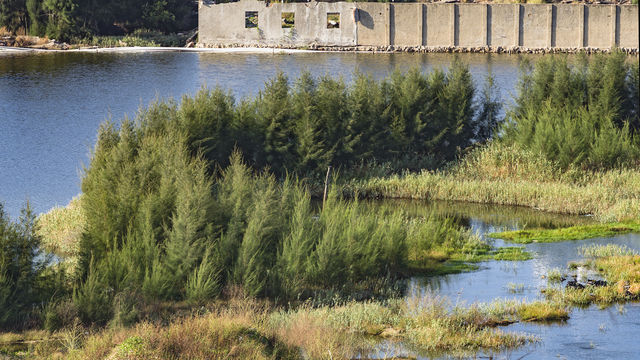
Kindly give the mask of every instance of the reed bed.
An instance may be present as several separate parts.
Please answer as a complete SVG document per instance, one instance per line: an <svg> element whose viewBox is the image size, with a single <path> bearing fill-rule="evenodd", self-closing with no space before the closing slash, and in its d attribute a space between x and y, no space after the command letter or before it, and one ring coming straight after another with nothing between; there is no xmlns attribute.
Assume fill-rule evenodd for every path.
<svg viewBox="0 0 640 360"><path fill-rule="evenodd" d="M495 143L487 147L477 149L449 169L437 171L426 171L416 174L410 173L382 178L350 181L343 190L347 195L375 198L394 198L436 200L447 200L504 205L526 206L543 211L577 215L593 215L602 221L621 221L640 218L640 171L636 168L591 172L575 170L563 171L550 162L530 151L514 145L510 146Z"/></svg>

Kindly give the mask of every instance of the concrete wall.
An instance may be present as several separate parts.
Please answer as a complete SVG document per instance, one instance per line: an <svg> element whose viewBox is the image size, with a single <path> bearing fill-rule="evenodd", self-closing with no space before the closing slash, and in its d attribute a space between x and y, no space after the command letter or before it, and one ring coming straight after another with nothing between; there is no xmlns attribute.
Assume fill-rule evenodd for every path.
<svg viewBox="0 0 640 360"><path fill-rule="evenodd" d="M519 36L520 6L509 4L490 4L488 8L487 20L488 24L488 38L487 45L494 47L507 47L518 46Z"/></svg>
<svg viewBox="0 0 640 360"><path fill-rule="evenodd" d="M424 45L429 46L453 46L454 38L454 10L455 6L452 4L429 4L425 6L426 16L426 36Z"/></svg>
<svg viewBox="0 0 640 360"><path fill-rule="evenodd" d="M357 41L358 45L384 46L389 45L390 37L390 4L372 3L360 3L362 4L357 4L359 21L357 23Z"/></svg>
<svg viewBox="0 0 640 360"><path fill-rule="evenodd" d="M469 6L455 6L456 14L455 19L457 32L455 38L455 46L468 47L479 47L487 45L487 4L469 4Z"/></svg>
<svg viewBox="0 0 640 360"><path fill-rule="evenodd" d="M638 5L534 4L494 4L354 3L340 2L278 3L267 5L264 1L242 0L234 3L217 4L201 2L199 8L200 31L199 36L200 46L237 45L247 46L254 45L297 47L301 46L382 47L439 47L478 48L563 49L590 48L609 49L616 46L638 51ZM258 11L258 28L245 28L245 11ZM340 13L340 29L327 29L327 16L329 12ZM295 24L293 28L282 28L282 12L295 12Z"/></svg>
<svg viewBox="0 0 640 360"><path fill-rule="evenodd" d="M584 33L584 6L578 5L574 6L562 6L560 7L554 6L555 12L555 26L554 37L552 42L552 46L563 48L582 47L583 45Z"/></svg>
<svg viewBox="0 0 640 360"><path fill-rule="evenodd" d="M528 48L544 48L551 47L550 41L551 37L551 29L550 25L551 19L551 13L552 5L540 4L530 4L532 5L520 6L520 18L519 45Z"/></svg>
<svg viewBox="0 0 640 360"><path fill-rule="evenodd" d="M391 45L408 46L422 45L423 27L423 4L419 3L407 3L403 4L395 4L390 6L391 18Z"/></svg>
<svg viewBox="0 0 640 360"><path fill-rule="evenodd" d="M638 23L638 19L639 15L638 10L638 6L620 6L619 9L617 27L617 31L620 47L629 48L638 48L640 31Z"/></svg>
<svg viewBox="0 0 640 360"><path fill-rule="evenodd" d="M586 18L587 20L585 25L586 27L585 33L586 37L584 46L600 48L605 48L613 46L615 41L613 38L615 31L612 24L615 24L615 7L608 5L594 5L592 6L585 7Z"/></svg>
<svg viewBox="0 0 640 360"><path fill-rule="evenodd" d="M199 43L206 46L217 45L303 46L307 46L311 44L321 44L327 46L356 46L356 24L354 20L355 3L337 2L333 3L323 2L299 3L272 3L268 7L264 1L250 0L243 0L239 2L221 4L199 3ZM245 11L258 11L258 28L245 28ZM293 28L282 28L282 12L294 12L295 24ZM327 13L340 13L340 28L327 28ZM385 22L379 21L376 25L384 27Z"/></svg>

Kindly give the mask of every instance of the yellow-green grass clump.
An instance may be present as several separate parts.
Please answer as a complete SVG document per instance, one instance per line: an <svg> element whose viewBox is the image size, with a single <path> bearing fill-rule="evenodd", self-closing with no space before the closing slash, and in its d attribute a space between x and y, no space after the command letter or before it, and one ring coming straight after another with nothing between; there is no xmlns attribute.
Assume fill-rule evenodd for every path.
<svg viewBox="0 0 640 360"><path fill-rule="evenodd" d="M561 289L552 287L544 290L546 297L554 301L572 305L585 306L595 303L603 308L614 303L631 301L640 299L640 254L624 246L608 245L595 245L581 249L582 253L589 258L584 265L598 271L606 281L606 286L587 285L583 288L573 288Z"/></svg>
<svg viewBox="0 0 640 360"><path fill-rule="evenodd" d="M292 310L279 310L264 302L245 297L232 298L222 303L212 304L192 315L178 316L166 322L143 321L131 327L86 328L77 323L65 329L50 333L42 331L31 334L8 334L0 337L4 341L32 340L30 344L18 352L21 358L86 359L90 358L127 359L201 358L214 359L242 358L259 359L348 359L365 354L384 338L391 338L402 341L417 351L445 352L452 354L486 350L490 351L507 349L537 342L537 338L526 334L505 332L492 327L520 320L522 309L538 305L515 302L498 302L490 304L475 304L467 308L459 306L452 309L446 299L430 296L408 301L399 299L382 302L350 302L336 306L313 307L304 305Z"/></svg>
<svg viewBox="0 0 640 360"><path fill-rule="evenodd" d="M82 209L81 196L77 196L65 207L56 207L43 214L38 217L37 222L36 233L42 240L43 247L48 251L64 258L73 258L78 255L79 247L79 242L85 227L86 220Z"/></svg>
<svg viewBox="0 0 640 360"><path fill-rule="evenodd" d="M634 221L629 221L625 222L621 222L602 224L583 225L554 229L529 229L496 233L489 234L489 236L506 240L517 243L525 244L535 242L553 242L571 240L580 240L599 237L607 237L634 232L640 232L640 222Z"/></svg>
<svg viewBox="0 0 640 360"><path fill-rule="evenodd" d="M566 320L569 318L568 311L564 305L552 302L537 301L529 304L524 303L519 307L518 312L519 317L524 321L555 321Z"/></svg>
<svg viewBox="0 0 640 360"><path fill-rule="evenodd" d="M304 307L275 314L272 320L275 328L309 328L299 324L323 324L332 328L337 332L348 333L377 338L391 338L402 342L419 352L446 352L450 354L462 353L481 349L488 350L497 350L516 347L536 342L537 338L524 334L503 332L493 326L511 323L519 320L519 310L527 304L517 303L475 304L468 308L458 306L452 309L446 299L427 295L420 298L412 298L408 301L402 300L394 300L383 303L377 302L351 302L340 306L315 308Z"/></svg>

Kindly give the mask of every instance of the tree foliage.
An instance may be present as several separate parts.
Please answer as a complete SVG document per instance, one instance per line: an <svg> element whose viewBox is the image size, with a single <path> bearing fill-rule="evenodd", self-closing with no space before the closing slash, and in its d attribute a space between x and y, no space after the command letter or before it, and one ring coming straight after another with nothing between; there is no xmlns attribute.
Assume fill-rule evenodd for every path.
<svg viewBox="0 0 640 360"><path fill-rule="evenodd" d="M590 59L584 58L576 64L570 65L565 57L547 57L539 60L533 69L522 74L516 105L509 113L503 130L505 142L521 145L540 153L563 168L575 167L594 169L603 169L627 165L640 160L640 125L638 91L638 60L628 60L624 53L617 51L610 55L597 55Z"/></svg>
<svg viewBox="0 0 640 360"><path fill-rule="evenodd" d="M195 17L197 2L182 0L71 0L0 0L0 26L4 26L10 31L15 32L22 29L32 35L47 36L51 38L67 41L73 37L92 35L116 35L127 34L141 28L159 31L166 33L192 29L196 26Z"/></svg>

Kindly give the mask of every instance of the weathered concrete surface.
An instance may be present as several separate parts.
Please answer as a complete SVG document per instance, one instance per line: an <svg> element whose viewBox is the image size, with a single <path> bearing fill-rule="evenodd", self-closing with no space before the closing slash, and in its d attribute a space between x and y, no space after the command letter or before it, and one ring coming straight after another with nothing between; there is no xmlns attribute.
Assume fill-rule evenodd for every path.
<svg viewBox="0 0 640 360"><path fill-rule="evenodd" d="M469 6L460 6L456 5L457 13L457 26L458 32L455 43L456 46L471 47L487 46L487 5L483 4L469 4Z"/></svg>
<svg viewBox="0 0 640 360"><path fill-rule="evenodd" d="M563 48L582 47L583 41L583 35L584 19L584 6L581 4L577 5L554 7L555 13L555 21L554 42L552 46Z"/></svg>
<svg viewBox="0 0 640 360"><path fill-rule="evenodd" d="M487 45L494 47L498 46L503 47L517 46L518 38L517 39L518 31L517 22L519 18L518 12L520 7L509 4L491 4L488 8L487 20L489 24L489 31Z"/></svg>
<svg viewBox="0 0 640 360"><path fill-rule="evenodd" d="M342 2L332 3L323 2L303 3L281 3L266 5L264 1L244 0L239 2L220 4L199 3L199 44L206 45L231 45L292 46L304 47L313 44L321 44L325 46L351 46L356 45L356 25L354 19L355 4ZM245 11L258 11L258 28L245 28ZM282 12L294 12L295 24L293 28L282 28ZM340 28L327 28L327 13L340 13Z"/></svg>
<svg viewBox="0 0 640 360"><path fill-rule="evenodd" d="M454 4L426 4L426 31L427 33L425 45L429 46L454 46Z"/></svg>
<svg viewBox="0 0 640 360"><path fill-rule="evenodd" d="M392 21L390 28L392 41L391 45L409 46L422 45L422 39L423 3L407 3L405 4L392 4L390 8Z"/></svg>
<svg viewBox="0 0 640 360"><path fill-rule="evenodd" d="M357 24L357 43L360 45L381 45L379 46L390 45L390 33L389 29L390 23L390 4L372 3L357 3L359 21Z"/></svg>
<svg viewBox="0 0 640 360"><path fill-rule="evenodd" d="M521 28L520 32L521 46L528 48L538 48L551 47L547 40L549 33L548 23L550 20L550 14L549 9L551 5L541 4L530 4L521 6L522 10L520 14L520 20Z"/></svg>
<svg viewBox="0 0 640 360"><path fill-rule="evenodd" d="M264 46L292 48L300 47L353 49L431 51L473 51L544 52L575 51L579 49L607 50L617 46L638 53L638 5L514 4L493 4L353 3L343 2L271 3L254 0L243 0L233 3L215 4L201 1L199 8L199 47L235 46ZM245 15L247 11L258 11L258 28L245 28ZM292 28L282 28L282 12L294 12L295 22ZM327 27L327 13L340 13L340 28Z"/></svg>
<svg viewBox="0 0 640 360"><path fill-rule="evenodd" d="M619 40L619 47L626 48L634 48L638 49L639 45L639 35L640 31L638 23L639 15L638 6L620 6L618 26Z"/></svg>
<svg viewBox="0 0 640 360"><path fill-rule="evenodd" d="M585 7L587 23L586 26L586 46L598 48L609 48L613 45L612 37L614 33L612 33L612 23L616 20L612 16L613 12L612 11L615 7L611 5L593 5Z"/></svg>

